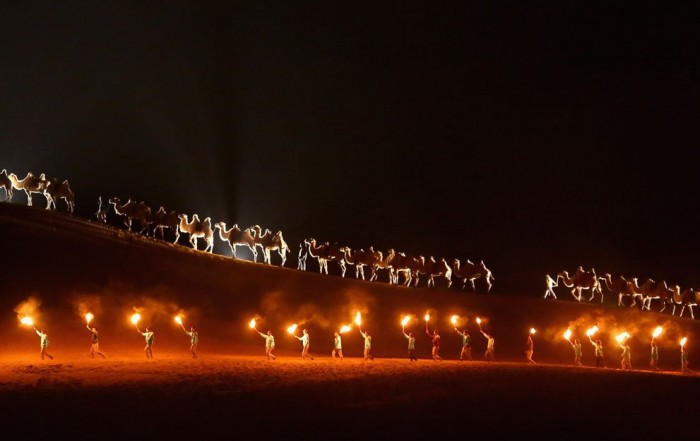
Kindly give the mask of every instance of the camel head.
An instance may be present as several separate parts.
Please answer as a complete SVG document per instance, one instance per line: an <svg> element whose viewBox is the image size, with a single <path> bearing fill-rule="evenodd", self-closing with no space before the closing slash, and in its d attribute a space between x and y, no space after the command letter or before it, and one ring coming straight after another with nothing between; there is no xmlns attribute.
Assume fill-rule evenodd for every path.
<svg viewBox="0 0 700 441"><path fill-rule="evenodd" d="M224 231L226 230L226 226L225 222L217 222L214 227L215 229L218 228L222 231Z"/></svg>
<svg viewBox="0 0 700 441"><path fill-rule="evenodd" d="M165 214L166 212L163 206L160 206L159 211L158 209L157 214Z"/></svg>
<svg viewBox="0 0 700 441"><path fill-rule="evenodd" d="M121 202L120 198L116 197L114 197L109 199L109 203L115 205L122 205Z"/></svg>

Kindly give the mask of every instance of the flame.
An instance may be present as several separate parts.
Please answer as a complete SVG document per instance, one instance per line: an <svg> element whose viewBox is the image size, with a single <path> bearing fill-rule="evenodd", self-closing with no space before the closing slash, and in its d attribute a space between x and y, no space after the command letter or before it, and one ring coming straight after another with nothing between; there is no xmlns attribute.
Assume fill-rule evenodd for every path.
<svg viewBox="0 0 700 441"><path fill-rule="evenodd" d="M253 318L249 323L249 325L248 325L251 329L255 329L256 327L256 319Z"/></svg>
<svg viewBox="0 0 700 441"><path fill-rule="evenodd" d="M357 326L361 326L362 321L361 314L359 311L356 314L355 319L356 320L354 320L357 325Z"/></svg>
<svg viewBox="0 0 700 441"><path fill-rule="evenodd" d="M680 342L680 346L683 347L684 347L687 341L687 337L683 337Z"/></svg>
<svg viewBox="0 0 700 441"><path fill-rule="evenodd" d="M404 316L402 320L401 321L402 327L405 327L407 325L411 318L410 316Z"/></svg>
<svg viewBox="0 0 700 441"><path fill-rule="evenodd" d="M565 333L563 335L565 339L570 341L570 336L571 338L572 333L571 329L567 329Z"/></svg>
<svg viewBox="0 0 700 441"><path fill-rule="evenodd" d="M88 325L93 320L94 316L93 314L88 312L85 316L86 321Z"/></svg>
<svg viewBox="0 0 700 441"><path fill-rule="evenodd" d="M342 325L339 331L340 334L350 331L352 329L350 325Z"/></svg>
<svg viewBox="0 0 700 441"><path fill-rule="evenodd" d="M620 334L619 334L615 337L619 344L623 342L628 338L631 336L629 335L626 331Z"/></svg>
<svg viewBox="0 0 700 441"><path fill-rule="evenodd" d="M452 315L451 320L451 324L452 322L453 326L456 326L457 321L458 317L457 315Z"/></svg>
<svg viewBox="0 0 700 441"><path fill-rule="evenodd" d="M291 334L295 334L296 330L298 326L297 324L293 324L287 328L287 332Z"/></svg>
<svg viewBox="0 0 700 441"><path fill-rule="evenodd" d="M658 337L662 332L663 330L662 326L657 326L653 332L653 334L652 334L654 338Z"/></svg>
<svg viewBox="0 0 700 441"><path fill-rule="evenodd" d="M131 319L132 324L137 325L141 318L141 315L138 313L136 313L132 315L130 321Z"/></svg>
<svg viewBox="0 0 700 441"><path fill-rule="evenodd" d="M182 319L181 315L178 315L174 317L174 321L176 322L180 325L182 325Z"/></svg>
<svg viewBox="0 0 700 441"><path fill-rule="evenodd" d="M597 325L596 325L591 328L590 328L586 331L586 335L589 337L593 336L598 330L598 329Z"/></svg>
<svg viewBox="0 0 700 441"><path fill-rule="evenodd" d="M478 316L476 319L477 324L481 325L479 324L481 324L481 320Z"/></svg>
<svg viewBox="0 0 700 441"><path fill-rule="evenodd" d="M430 314L428 313L426 313L424 317L424 318L426 322L427 323L430 319Z"/></svg>
<svg viewBox="0 0 700 441"><path fill-rule="evenodd" d="M530 334L535 334L536 331L535 328L531 328L530 330Z"/></svg>
<svg viewBox="0 0 700 441"><path fill-rule="evenodd" d="M34 323L32 318L30 317L24 317L20 320L23 325L33 326Z"/></svg>

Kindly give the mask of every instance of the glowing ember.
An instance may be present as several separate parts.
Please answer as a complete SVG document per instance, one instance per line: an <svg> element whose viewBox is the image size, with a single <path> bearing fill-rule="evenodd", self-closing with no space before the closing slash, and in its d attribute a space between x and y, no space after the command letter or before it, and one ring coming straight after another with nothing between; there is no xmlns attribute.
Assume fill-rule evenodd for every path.
<svg viewBox="0 0 700 441"><path fill-rule="evenodd" d="M287 332L291 334L293 334L295 333L298 326L297 324L293 324L287 328Z"/></svg>
<svg viewBox="0 0 700 441"><path fill-rule="evenodd" d="M563 335L566 340L570 340L572 333L571 329L567 329L565 333Z"/></svg>
<svg viewBox="0 0 700 441"><path fill-rule="evenodd" d="M253 319L249 322L249 326L251 329L255 329L256 327L256 321L257 320Z"/></svg>
<svg viewBox="0 0 700 441"><path fill-rule="evenodd" d="M680 346L683 347L684 347L687 341L687 337L683 337L680 342Z"/></svg>
<svg viewBox="0 0 700 441"><path fill-rule="evenodd" d="M596 326L592 326L594 327L590 328L586 331L586 335L589 337L593 336L598 330L598 327Z"/></svg>
<svg viewBox="0 0 700 441"><path fill-rule="evenodd" d="M430 314L428 313L426 313L424 317L424 318L426 322L427 323L430 319Z"/></svg>
<svg viewBox="0 0 700 441"><path fill-rule="evenodd" d="M481 320L478 316L476 319L477 324L481 325L479 324L481 324Z"/></svg>
<svg viewBox="0 0 700 441"><path fill-rule="evenodd" d="M405 327L408 323L410 320L410 316L405 316L401 321L402 327Z"/></svg>
<svg viewBox="0 0 700 441"><path fill-rule="evenodd" d="M457 321L458 317L457 315L452 315L451 320L451 324L452 322L453 326L456 326Z"/></svg>
<svg viewBox="0 0 700 441"><path fill-rule="evenodd" d="M20 320L23 325L32 326L33 326L33 319L30 317L24 317Z"/></svg>
<svg viewBox="0 0 700 441"><path fill-rule="evenodd" d="M141 319L141 315L137 313L136 313L132 315L130 321L131 319L132 324L137 325L138 323Z"/></svg>
<svg viewBox="0 0 700 441"><path fill-rule="evenodd" d="M88 312L85 316L86 321L88 325L93 320L94 316L93 314Z"/></svg>
<svg viewBox="0 0 700 441"><path fill-rule="evenodd" d="M347 325L342 325L339 331L340 334L350 331L352 329L351 326Z"/></svg>
<svg viewBox="0 0 700 441"><path fill-rule="evenodd" d="M358 311L356 314L355 319L355 323L358 325L356 326L361 326L362 321L361 317L361 313Z"/></svg>
<svg viewBox="0 0 700 441"><path fill-rule="evenodd" d="M655 338L659 336L662 332L663 330L662 326L657 326L653 332L653 337Z"/></svg>
<svg viewBox="0 0 700 441"><path fill-rule="evenodd" d="M182 317L179 315L178 315L174 317L174 321L178 323L180 325L182 325Z"/></svg>
<svg viewBox="0 0 700 441"><path fill-rule="evenodd" d="M631 336L626 332L622 332L624 333L619 334L615 337L619 344L623 342L628 338Z"/></svg>
<svg viewBox="0 0 700 441"><path fill-rule="evenodd" d="M530 330L530 334L535 334L536 331L535 328L531 328Z"/></svg>

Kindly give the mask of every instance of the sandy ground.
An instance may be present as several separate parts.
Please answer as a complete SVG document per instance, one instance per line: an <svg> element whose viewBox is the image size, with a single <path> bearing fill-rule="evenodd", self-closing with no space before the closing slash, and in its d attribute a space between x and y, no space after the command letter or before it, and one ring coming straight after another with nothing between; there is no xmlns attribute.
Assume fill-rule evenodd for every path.
<svg viewBox="0 0 700 441"><path fill-rule="evenodd" d="M700 376L675 373L623 372L615 369L575 368L570 366L422 360L414 364L402 359L378 359L370 363L353 357L340 361L321 356L310 362L284 356L271 363L262 357L218 356L205 355L194 361L179 354L161 354L154 360L128 358L90 359L83 357L51 362L11 360L0 363L0 411L8 431L34 436L84 434L117 437L197 438L251 436L270 438L278 433L292 439L349 438L361 435L412 439L434 434L455 437L459 435L473 436L531 434L547 438L576 432L582 435L621 435L646 437L650 432L697 440L695 425L679 421L693 421L699 405Z"/></svg>

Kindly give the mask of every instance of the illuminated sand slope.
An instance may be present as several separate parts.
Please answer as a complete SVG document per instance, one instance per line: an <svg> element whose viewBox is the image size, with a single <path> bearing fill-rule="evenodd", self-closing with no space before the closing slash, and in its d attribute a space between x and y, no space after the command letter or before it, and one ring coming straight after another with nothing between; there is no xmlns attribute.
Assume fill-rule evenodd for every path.
<svg viewBox="0 0 700 441"><path fill-rule="evenodd" d="M652 313L562 301L543 301L536 292L532 297L459 293L439 290L408 289L238 261L148 239L67 215L0 203L0 239L3 247L0 333L0 407L7 434L37 435L74 433L140 439L258 436L264 439L280 433L287 439L372 437L413 439L437 434L443 436L535 433L546 438L573 433L595 436L620 434L647 437L650 432L693 439L700 376L679 374L678 338L688 335L691 369L698 359L696 321ZM663 374L571 367L573 352L561 335L569 322L579 319L578 336L595 321L600 326L608 367L619 367L619 348L614 345L614 334L625 329L632 335L633 368L648 367L648 339L656 324L666 327L659 340ZM486 344L472 321L477 314L484 319L484 329L496 337L496 359L512 363L430 362L430 341L415 320L408 327L416 332L418 363L411 364L404 358L406 345L399 324L402 314L412 312L420 319L428 308L443 335L442 356L454 359L459 355L460 343L448 320L453 313L469 317L475 357L480 359ZM357 309L362 309L365 326L373 335L375 362L361 362L362 340L355 329L344 335L344 353L351 358L337 363L329 359L334 329L351 321ZM49 332L54 361L39 361L39 337L20 325L12 309L32 295L42 301L34 319ZM156 331L153 362L144 360L143 339L127 321L135 306L144 306L144 320ZM78 310L81 301L93 311L107 360L89 359L90 335ZM265 362L263 340L246 327L255 312L265 317L258 328L276 334L279 360ZM286 326L302 321L311 332L313 361L299 361L299 342L284 333ZM188 340L173 320L173 312L184 310L186 324L195 324L200 330L200 359L188 358ZM535 367L523 363L525 339L531 326L535 326ZM583 365L593 365L592 346L584 341Z"/></svg>

